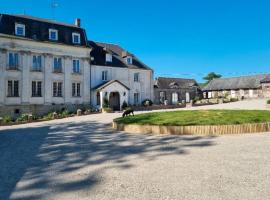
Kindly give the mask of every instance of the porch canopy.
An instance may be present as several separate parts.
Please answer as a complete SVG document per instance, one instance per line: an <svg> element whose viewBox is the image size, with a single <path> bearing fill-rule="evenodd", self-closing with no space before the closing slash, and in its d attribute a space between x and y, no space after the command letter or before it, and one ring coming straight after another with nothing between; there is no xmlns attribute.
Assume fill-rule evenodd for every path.
<svg viewBox="0 0 270 200"><path fill-rule="evenodd" d="M122 105L124 101L127 103L128 103L129 95L129 90L131 89L121 82L117 80L112 80L110 81L104 82L94 88L99 95L100 107L103 108L104 103L104 99L107 99L109 103L109 107L113 109L114 110L121 110Z"/></svg>

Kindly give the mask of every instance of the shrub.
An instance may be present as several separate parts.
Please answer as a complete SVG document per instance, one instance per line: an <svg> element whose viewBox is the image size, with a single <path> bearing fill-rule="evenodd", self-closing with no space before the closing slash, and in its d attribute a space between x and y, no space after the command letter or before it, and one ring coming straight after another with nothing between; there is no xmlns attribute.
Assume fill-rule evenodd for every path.
<svg viewBox="0 0 270 200"><path fill-rule="evenodd" d="M235 102L239 100L236 98L230 98L230 102Z"/></svg>
<svg viewBox="0 0 270 200"><path fill-rule="evenodd" d="M128 106L128 105L126 101L124 101L122 105L122 110L125 110Z"/></svg>
<svg viewBox="0 0 270 200"><path fill-rule="evenodd" d="M267 99L267 104L270 104L270 98L268 101Z"/></svg>
<svg viewBox="0 0 270 200"><path fill-rule="evenodd" d="M29 117L30 114L23 114L19 116L16 120L16 122L24 122L28 121Z"/></svg>
<svg viewBox="0 0 270 200"><path fill-rule="evenodd" d="M107 97L104 97L103 100L103 108L108 108L109 106L109 102Z"/></svg>
<svg viewBox="0 0 270 200"><path fill-rule="evenodd" d="M107 113L113 112L112 111L112 109L108 107L104 107L106 108L103 108L103 111Z"/></svg>
<svg viewBox="0 0 270 200"><path fill-rule="evenodd" d="M12 120L11 116L6 116L4 117L3 118L3 123L8 123L12 122Z"/></svg>
<svg viewBox="0 0 270 200"><path fill-rule="evenodd" d="M195 104L196 102L201 100L202 99L198 96L196 96L193 101L194 101Z"/></svg>
<svg viewBox="0 0 270 200"><path fill-rule="evenodd" d="M65 118L69 116L69 112L67 110L63 110L63 111L59 113L59 115L61 118Z"/></svg>
<svg viewBox="0 0 270 200"><path fill-rule="evenodd" d="M48 120L52 120L53 118L54 112L50 112L48 113L42 117L44 118L42 119Z"/></svg>
<svg viewBox="0 0 270 200"><path fill-rule="evenodd" d="M142 105L145 106L152 106L153 104L152 100L148 99L146 99L142 101Z"/></svg>

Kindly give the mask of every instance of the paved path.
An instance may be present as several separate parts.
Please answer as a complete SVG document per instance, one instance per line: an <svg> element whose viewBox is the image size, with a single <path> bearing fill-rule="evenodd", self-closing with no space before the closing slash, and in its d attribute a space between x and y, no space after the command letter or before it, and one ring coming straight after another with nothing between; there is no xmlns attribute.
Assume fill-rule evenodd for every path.
<svg viewBox="0 0 270 200"><path fill-rule="evenodd" d="M167 136L137 135L115 132L110 127L110 121L121 114L97 114L87 116L77 117L47 122L9 127L0 127L0 199L66 199L70 200L83 199L99 200L106 199L203 199L207 200L226 199L265 200L270 198L270 133L214 137L186 136ZM255 105L258 109L264 106L263 101L246 101L239 105L239 102L231 104L230 108L240 108L249 105ZM210 107L213 108L221 108L230 104Z"/></svg>

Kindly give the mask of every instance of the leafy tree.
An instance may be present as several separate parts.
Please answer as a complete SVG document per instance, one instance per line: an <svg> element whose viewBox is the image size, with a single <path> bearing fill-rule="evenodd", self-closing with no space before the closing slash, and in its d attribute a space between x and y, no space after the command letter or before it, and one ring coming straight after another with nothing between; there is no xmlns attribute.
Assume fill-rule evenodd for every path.
<svg viewBox="0 0 270 200"><path fill-rule="evenodd" d="M212 80L217 78L221 78L223 76L219 74L216 74L215 72L211 72L206 76L202 78L207 81L206 84L207 84Z"/></svg>

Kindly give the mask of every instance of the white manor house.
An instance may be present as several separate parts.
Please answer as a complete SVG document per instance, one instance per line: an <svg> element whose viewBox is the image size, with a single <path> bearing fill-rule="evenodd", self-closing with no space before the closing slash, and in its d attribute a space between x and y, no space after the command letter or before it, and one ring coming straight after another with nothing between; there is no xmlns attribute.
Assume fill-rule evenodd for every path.
<svg viewBox="0 0 270 200"><path fill-rule="evenodd" d="M117 45L94 42L87 39L86 31L80 25L80 20L76 19L75 24L66 24L48 20L22 15L14 15L0 14L0 116L7 115L14 115L27 112L38 114L43 114L52 110L67 107L71 109L75 109L82 106L91 107L102 108L104 98L108 99L110 107L115 110L120 110L124 101L129 104L133 105L137 105L146 99L153 99L153 70L140 61L137 57Z"/></svg>

